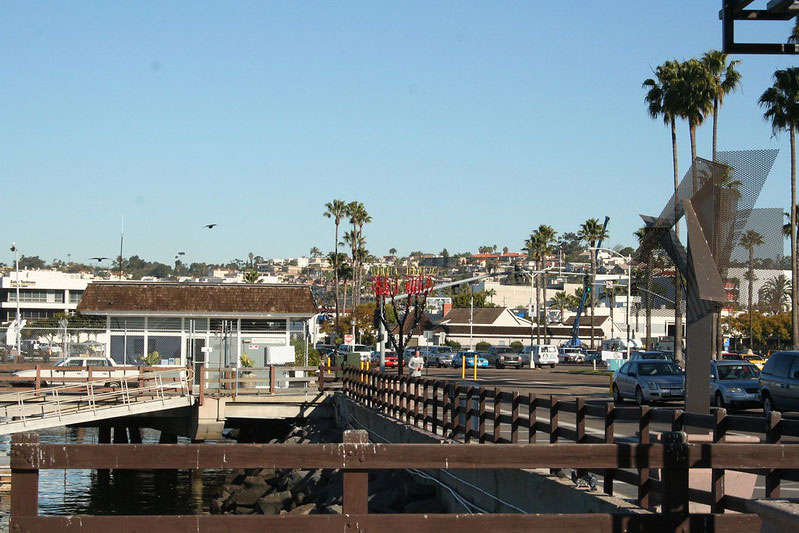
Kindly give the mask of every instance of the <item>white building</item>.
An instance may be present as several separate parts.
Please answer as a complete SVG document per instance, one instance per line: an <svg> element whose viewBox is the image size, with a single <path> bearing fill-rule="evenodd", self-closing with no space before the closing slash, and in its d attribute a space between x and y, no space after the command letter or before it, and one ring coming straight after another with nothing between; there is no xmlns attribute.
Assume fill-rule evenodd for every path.
<svg viewBox="0 0 799 533"><path fill-rule="evenodd" d="M84 273L67 273L51 270L24 270L19 272L19 289L20 311L22 318L31 321L53 317L56 313L69 313L75 311L89 282L96 279L93 275ZM9 322L15 319L16 313L17 275L16 271L10 271L0 279L0 322Z"/></svg>

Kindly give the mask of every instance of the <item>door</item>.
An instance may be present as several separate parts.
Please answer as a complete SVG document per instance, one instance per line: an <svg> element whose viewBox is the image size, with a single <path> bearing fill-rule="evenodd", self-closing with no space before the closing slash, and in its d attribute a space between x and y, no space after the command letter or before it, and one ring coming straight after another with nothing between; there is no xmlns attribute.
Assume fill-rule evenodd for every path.
<svg viewBox="0 0 799 533"><path fill-rule="evenodd" d="M619 377L618 381L620 384L619 389L623 396L628 397L634 397L635 391L635 385L637 382L637 362L630 362L626 372L619 372Z"/></svg>
<svg viewBox="0 0 799 533"><path fill-rule="evenodd" d="M782 408L793 411L799 410L799 357L793 357L793 360L784 383L785 385L784 393L785 397L784 406L779 406Z"/></svg>

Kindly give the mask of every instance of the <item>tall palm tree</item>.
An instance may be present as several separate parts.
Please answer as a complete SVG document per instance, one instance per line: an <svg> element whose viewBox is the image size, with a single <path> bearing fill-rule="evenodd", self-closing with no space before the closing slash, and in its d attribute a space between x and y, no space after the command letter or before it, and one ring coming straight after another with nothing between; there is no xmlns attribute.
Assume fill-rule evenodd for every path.
<svg viewBox="0 0 799 533"><path fill-rule="evenodd" d="M678 199L679 185L677 140L676 131L676 119L680 117L680 106L678 80L680 68L680 64L677 60L667 61L655 69L656 79L648 79L643 82L643 87L648 89L645 100L650 117L654 119L662 118L665 124L670 126L671 133L674 197ZM674 277L675 295L675 356L679 361L682 357L682 277L676 268ZM675 200L674 209L674 218L677 219L679 205ZM676 223L674 230L679 240L680 234L680 226Z"/></svg>
<svg viewBox="0 0 799 533"><path fill-rule="evenodd" d="M392 248L389 249L389 254L392 256L396 256L397 252L397 249L392 247Z"/></svg>
<svg viewBox="0 0 799 533"><path fill-rule="evenodd" d="M739 59L728 62L728 55L718 50L709 50L702 56L701 61L710 76L713 101L713 111L712 160L717 161L717 148L718 114L719 108L723 101L725 96L738 88L742 75L734 68L740 63ZM721 326L721 304L714 304L714 315L713 358L720 358L723 350L723 336ZM720 216L716 216L714 236L714 255L718 256L721 239L720 232Z"/></svg>
<svg viewBox="0 0 799 533"><path fill-rule="evenodd" d="M607 230L598 220L592 218L582 224L578 233L578 237L589 245L590 248L595 248L598 242L608 239L608 234ZM591 300L590 305L591 329L591 349L595 349L594 320L594 310L596 303L596 295L593 289L596 273L596 264L597 250L591 250L590 257L590 288L591 286L590 296Z"/></svg>
<svg viewBox="0 0 799 533"><path fill-rule="evenodd" d="M713 101L713 109L712 113L713 119L712 153L713 161L716 161L717 149L717 134L718 110L726 95L736 90L740 84L741 75L735 68L740 62L740 60L735 60L728 62L728 54L717 50L709 50L702 56L701 61L711 78L711 89Z"/></svg>
<svg viewBox="0 0 799 533"><path fill-rule="evenodd" d="M363 237L363 226L372 221L372 217L368 213L363 203L355 201L348 203L347 209L348 215L353 226L353 230L356 235L355 244L359 247L365 245L365 240ZM361 290L362 262L359 257L358 248L354 248L353 261L354 276L353 283L353 307L357 306L360 302Z"/></svg>
<svg viewBox="0 0 799 533"><path fill-rule="evenodd" d="M557 233L552 226L542 224L537 228L535 232L538 236L537 243L541 248L541 260L539 270L542 270L545 266L546 256L552 252L556 239ZM543 305L544 339L544 344L548 343L546 324L547 288L547 275L545 272L541 275L543 279Z"/></svg>
<svg viewBox="0 0 799 533"><path fill-rule="evenodd" d="M541 253L540 237L534 230L528 239L525 240L523 249L527 254L530 259L534 261L535 266L535 270L540 270ZM535 315L530 317L536 325L536 343L541 344L541 331L539 318L540 316L540 285L537 281L537 274L532 274L531 281L535 287L535 299L536 303L535 308Z"/></svg>
<svg viewBox="0 0 799 533"><path fill-rule="evenodd" d="M697 157L696 136L696 128L701 126L708 114L712 112L714 99L713 83L709 72L699 60L692 58L679 64L676 81L677 115L688 122L690 141L692 166ZM692 168L692 178L693 190L699 190L698 176Z"/></svg>
<svg viewBox="0 0 799 533"><path fill-rule="evenodd" d="M314 246L310 249L309 254L311 258L317 258L321 256L321 252L319 248Z"/></svg>
<svg viewBox="0 0 799 533"><path fill-rule="evenodd" d="M764 118L771 123L774 134L782 130L788 130L790 139L791 171L791 196L789 206L797 205L796 188L796 131L799 126L799 68L793 67L783 70L777 70L774 74L774 84L763 93L759 100L759 104L766 109L764 113ZM797 253L797 213L795 208L790 211L790 228L792 284L791 289L791 306L793 350L799 349L799 267Z"/></svg>
<svg viewBox="0 0 799 533"><path fill-rule="evenodd" d="M325 204L326 211L322 215L333 219L335 224L335 229L334 254L338 255L338 248L339 244L338 233L341 220L346 214L347 204L342 200L334 200ZM335 322L336 331L338 331L339 325L340 306L339 299L339 274L337 266L333 264L334 272L335 308L336 309Z"/></svg>
<svg viewBox="0 0 799 533"><path fill-rule="evenodd" d="M754 251L755 247L760 246L764 244L763 236L755 230L747 230L740 239L739 245L748 251L748 270L746 276L748 283L748 302L749 330L750 348L752 348L753 330L753 286L756 279L754 273Z"/></svg>

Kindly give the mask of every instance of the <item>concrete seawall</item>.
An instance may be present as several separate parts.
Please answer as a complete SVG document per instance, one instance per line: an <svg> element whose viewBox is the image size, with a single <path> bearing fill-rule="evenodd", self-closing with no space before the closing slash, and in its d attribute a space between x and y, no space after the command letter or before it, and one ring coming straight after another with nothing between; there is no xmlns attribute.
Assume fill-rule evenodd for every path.
<svg viewBox="0 0 799 533"><path fill-rule="evenodd" d="M452 469L447 471L429 470L425 472L447 486L468 502L489 513L517 513L521 510L528 513L555 513L574 514L578 513L647 514L651 512L624 500L596 492L590 492L576 488L570 480L562 480L544 470L502 469L490 470ZM368 429L372 442L411 443L446 443L451 441L388 417L351 401L341 394L335 394L334 403L337 423L342 427L350 426L356 429ZM448 512L462 513L467 510L448 490L441 488L440 492L441 500ZM501 446L474 444L476 453L501 453ZM414 468L414 464L408 464L408 468Z"/></svg>

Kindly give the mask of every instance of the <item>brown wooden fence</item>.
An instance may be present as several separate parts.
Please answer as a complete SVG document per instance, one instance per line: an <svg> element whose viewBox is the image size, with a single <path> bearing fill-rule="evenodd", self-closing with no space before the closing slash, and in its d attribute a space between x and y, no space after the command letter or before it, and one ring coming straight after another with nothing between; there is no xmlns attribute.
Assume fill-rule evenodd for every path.
<svg viewBox="0 0 799 533"><path fill-rule="evenodd" d="M35 433L14 434L11 449L12 486L11 501L11 530L38 532L65 531L261 531L272 528L281 531L406 531L411 530L461 532L466 528L490 531L526 531L537 528L595 531L753 531L761 525L757 515L713 514L689 514L686 487L690 468L756 468L785 469L799 464L799 447L776 444L742 445L720 444L686 445L684 433L670 433L666 444L506 444L499 450L475 453L475 447L463 444L368 444L366 431L347 431L342 444L94 444L84 445L40 444ZM343 470L343 515L213 516L38 516L38 489L40 469L85 469L314 468L337 468ZM376 515L368 513L368 471L372 469L404 469L409 463L420 469L483 469L560 467L612 469L663 469L663 513L623 515L591 514L559 515L491 514L477 515L452 514L436 515Z"/></svg>
<svg viewBox="0 0 799 533"><path fill-rule="evenodd" d="M799 421L782 419L779 413L761 417L731 415L721 408L708 415L689 413L678 409L616 406L612 403L593 405L580 398L566 401L555 396L544 397L493 388L466 386L453 381L434 380L348 368L343 371L343 391L348 397L398 420L436 434L467 442L506 444L547 442L551 444L569 441L582 445L617 442L615 422L634 422L638 425L637 435L628 436L641 444L649 444L655 435L653 424L665 425L668 431L681 431L685 428L706 431L708 439L714 443L729 442L728 435L733 431L758 435L762 443L777 444L786 436L799 436ZM637 487L637 504L650 508L663 500L663 480L656 478L647 466L635 470L590 468L590 472L603 476L603 489L606 494L614 495L614 482L623 482ZM725 469L714 468L711 473L711 491L685 487L685 492L692 501L709 505L712 513L723 513L726 509L746 513L746 498L725 494ZM729 469L765 476L765 496L772 498L780 496L780 480L799 481L799 461L784 470L751 466ZM586 423L592 419L605 429L603 436L586 432ZM745 444L729 444L744 453ZM564 425L565 416L569 417L571 428ZM754 449L767 444L756 444Z"/></svg>

